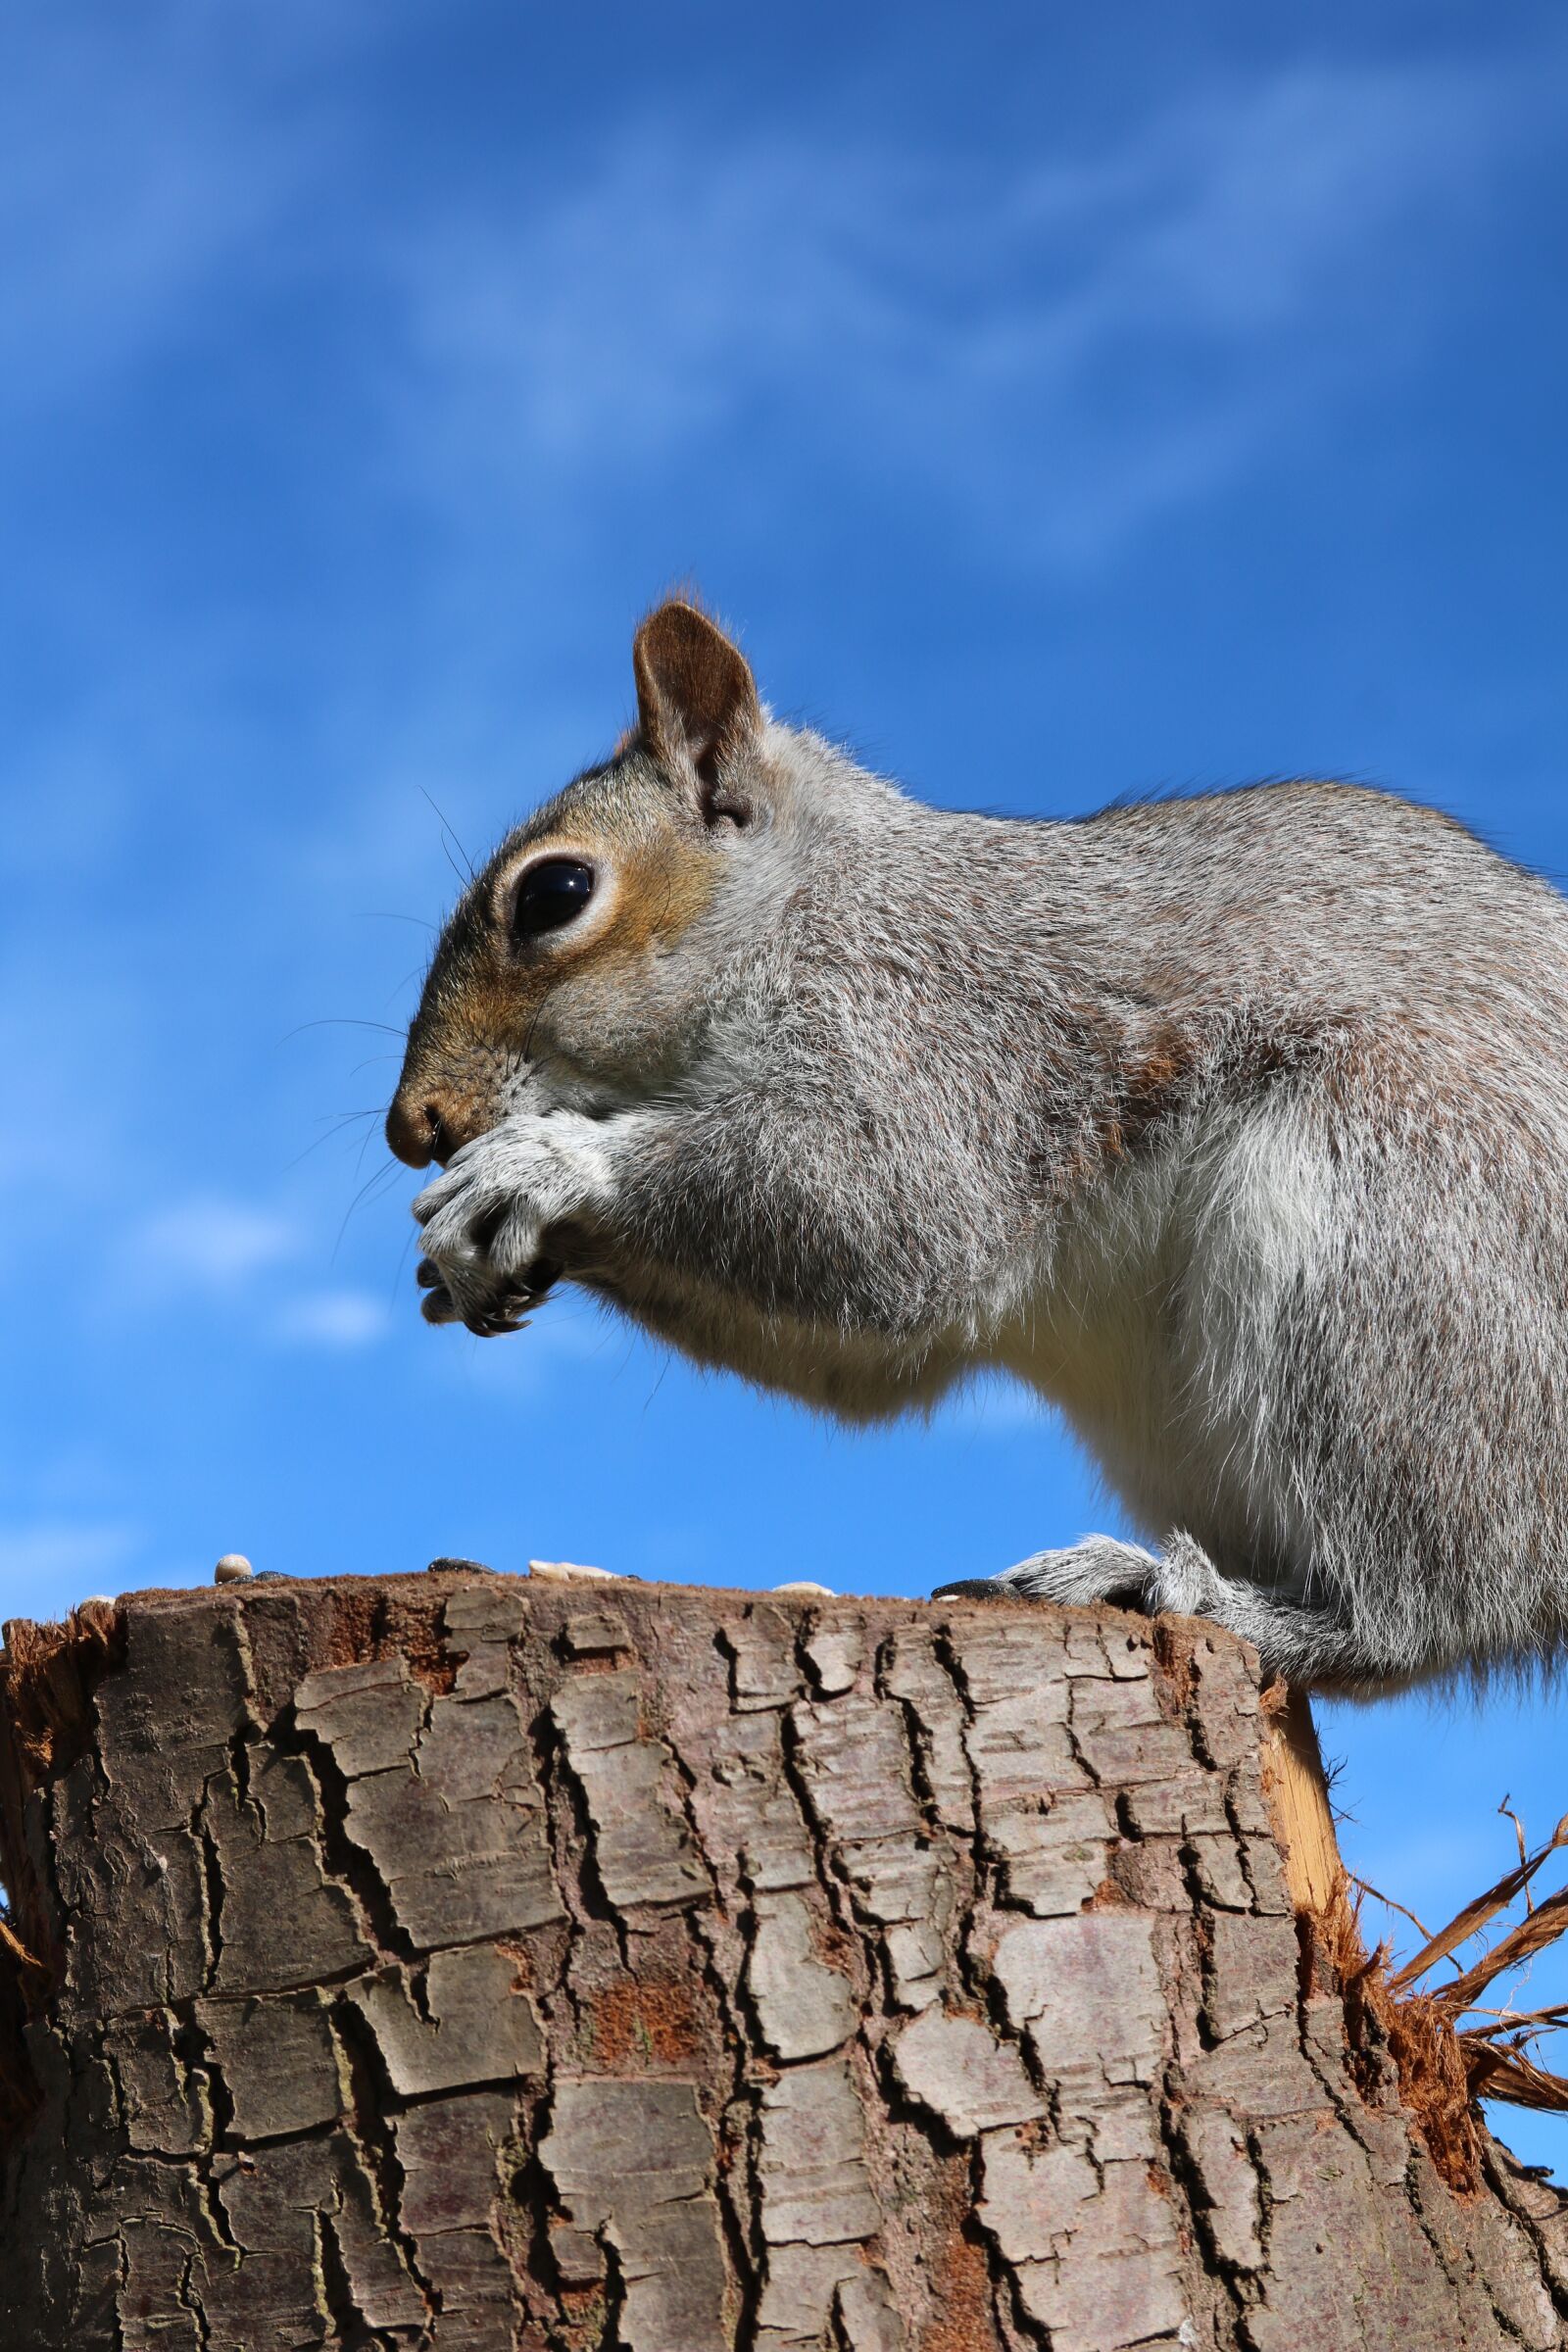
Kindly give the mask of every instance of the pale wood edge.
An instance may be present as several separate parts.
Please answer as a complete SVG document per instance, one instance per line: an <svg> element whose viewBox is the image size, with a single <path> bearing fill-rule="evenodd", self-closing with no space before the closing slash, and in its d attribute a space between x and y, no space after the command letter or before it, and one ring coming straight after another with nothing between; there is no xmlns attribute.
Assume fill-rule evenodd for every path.
<svg viewBox="0 0 1568 2352"><path fill-rule="evenodd" d="M1337 1840L1325 1773L1308 1695L1304 1689L1280 1684L1265 1694L1265 1728L1262 1748L1264 1788L1284 1860L1287 1882L1296 1909L1320 1919L1345 1888L1345 1872Z"/></svg>

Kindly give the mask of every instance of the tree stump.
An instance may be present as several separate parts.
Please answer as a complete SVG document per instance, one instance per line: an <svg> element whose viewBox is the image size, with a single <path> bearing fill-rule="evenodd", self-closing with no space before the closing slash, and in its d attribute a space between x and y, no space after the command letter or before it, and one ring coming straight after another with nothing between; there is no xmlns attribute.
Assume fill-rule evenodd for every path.
<svg viewBox="0 0 1568 2352"><path fill-rule="evenodd" d="M1274 2352L1568 2345L1568 2224L1562 2201L1475 2128L1428 2142L1334 1906L1332 1841L1312 1860L1309 1733L1275 1731L1249 1653L1224 1635L1102 1611L548 1583L441 1562L428 1575L153 1593L80 1611L66 1629L12 1625L0 1682L0 1819L10 1914L0 2004L0 2343L34 2352L257 2352L323 2345L474 2352L1021 2352L1181 2346ZM1295 1905L1264 1780L1297 1814Z"/></svg>

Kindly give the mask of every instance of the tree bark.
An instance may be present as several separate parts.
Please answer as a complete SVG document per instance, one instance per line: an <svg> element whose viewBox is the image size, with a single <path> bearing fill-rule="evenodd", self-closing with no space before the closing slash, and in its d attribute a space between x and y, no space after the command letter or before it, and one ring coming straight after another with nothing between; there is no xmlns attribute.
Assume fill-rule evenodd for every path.
<svg viewBox="0 0 1568 2352"><path fill-rule="evenodd" d="M860 1601L501 1578L464 1562L423 1575L140 1595L52 1629L11 1626L0 1680L0 1831L11 1910L0 1976L0 2343L40 2352L253 2352L324 2345L475 2352L1022 2352L1181 2346L1271 2352L1568 2345L1568 2214L1475 2126L1430 2144L1322 1891L1330 1866L1298 1830L1294 1906L1264 1775L1288 1803L1301 1737L1281 1750L1248 1652L1218 1632L1022 1604Z"/></svg>

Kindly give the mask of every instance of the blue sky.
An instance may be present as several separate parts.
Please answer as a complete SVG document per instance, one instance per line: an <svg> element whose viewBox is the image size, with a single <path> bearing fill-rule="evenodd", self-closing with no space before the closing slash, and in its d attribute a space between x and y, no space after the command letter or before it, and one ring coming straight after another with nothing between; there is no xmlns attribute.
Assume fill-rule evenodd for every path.
<svg viewBox="0 0 1568 2352"><path fill-rule="evenodd" d="M918 1592L1113 1520L1072 1446L1017 1394L987 1392L915 1428L854 1437L688 1370L566 1298L504 1343L426 1329L416 1314L406 1171L388 1168L377 1126L419 971L453 868L614 737L630 712L629 630L662 586L689 577L737 624L766 693L940 802L1064 813L1133 791L1312 770L1381 780L1462 814L1512 855L1564 873L1564 24L1549 6L1020 7L532 11L516 4L76 2L9 11L0 32L0 1028L11 1111L0 1140L10 1311L0 1439L0 1614L50 1616L89 1592L202 1580L224 1548L299 1573L409 1570L445 1551L517 1568L534 1554L693 1579ZM1421 1913L1446 1915L1508 1860L1507 1793L1541 1835L1568 1803L1561 1698L1327 1709L1351 1863ZM1514 2144L1561 2162L1562 2127L1517 2118Z"/></svg>

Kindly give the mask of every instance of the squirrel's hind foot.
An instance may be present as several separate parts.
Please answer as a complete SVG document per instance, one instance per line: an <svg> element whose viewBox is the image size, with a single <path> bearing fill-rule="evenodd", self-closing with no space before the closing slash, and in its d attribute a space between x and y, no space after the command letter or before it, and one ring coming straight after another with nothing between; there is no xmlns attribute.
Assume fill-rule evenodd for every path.
<svg viewBox="0 0 1568 2352"><path fill-rule="evenodd" d="M1170 1605L1162 1593L1164 1563L1140 1546L1102 1536L1090 1536L1072 1545L1041 1552L988 1579L966 1579L938 1588L934 1598L959 1597L998 1600L1028 1598L1074 1605L1111 1604L1153 1612Z"/></svg>
<svg viewBox="0 0 1568 2352"><path fill-rule="evenodd" d="M933 1598L1034 1599L1080 1605L1117 1605L1154 1616L1163 1614L1210 1620L1254 1644L1264 1672L1298 1683L1369 1690L1405 1681L1420 1665L1372 1639L1351 1621L1247 1580L1222 1575L1200 1544L1185 1533L1175 1532L1157 1556L1137 1545L1102 1536L1087 1537L1074 1545L1040 1553L987 1580L966 1580L938 1589Z"/></svg>

